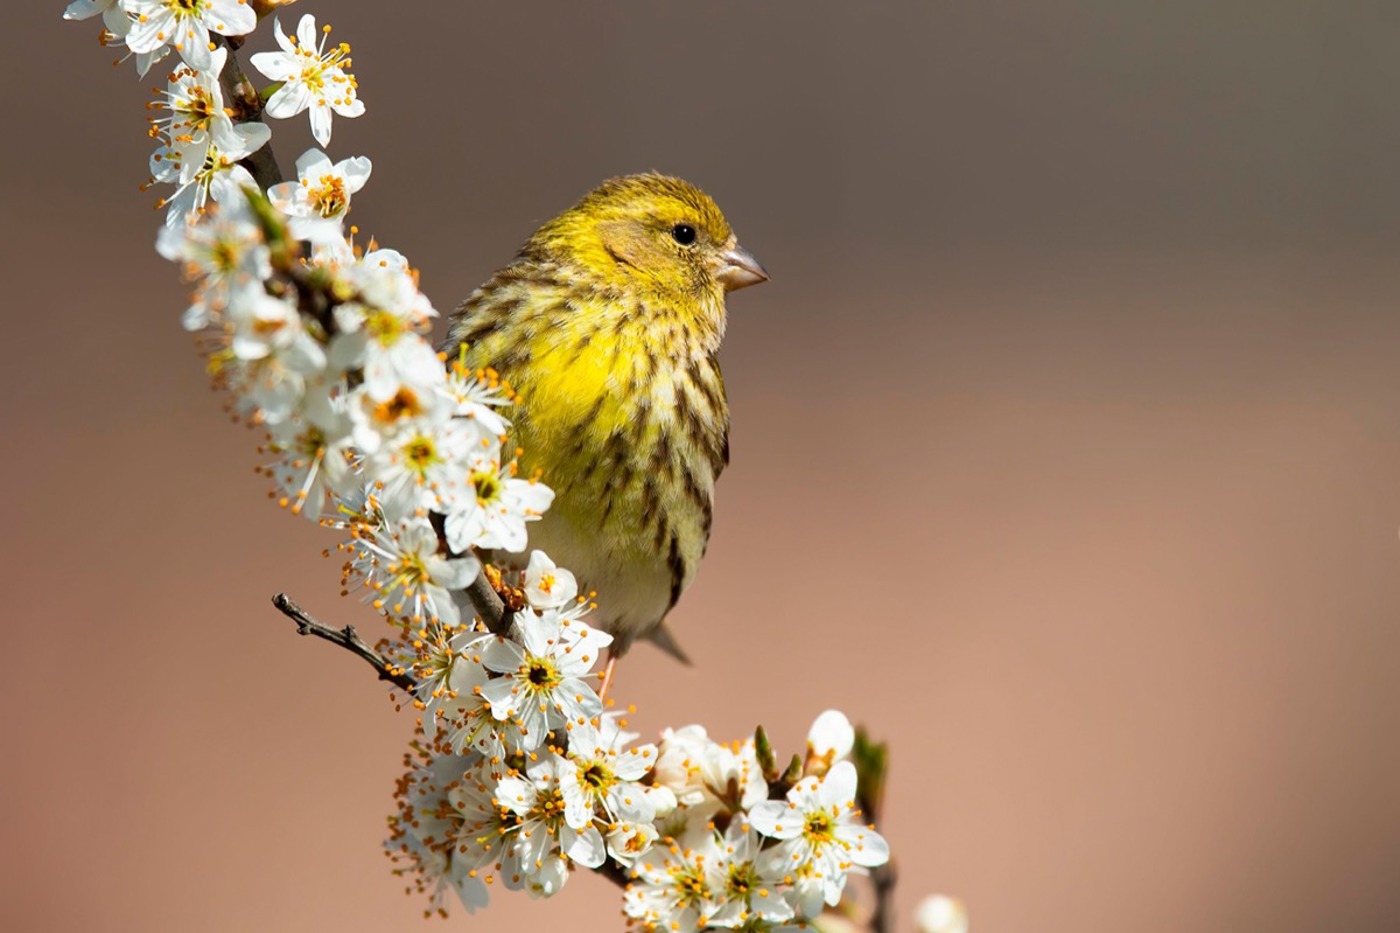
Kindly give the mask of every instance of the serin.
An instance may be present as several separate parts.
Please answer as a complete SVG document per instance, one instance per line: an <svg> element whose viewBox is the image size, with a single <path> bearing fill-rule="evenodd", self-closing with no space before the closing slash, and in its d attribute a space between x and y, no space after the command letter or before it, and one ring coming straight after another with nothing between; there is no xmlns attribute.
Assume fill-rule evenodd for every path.
<svg viewBox="0 0 1400 933"><path fill-rule="evenodd" d="M599 607L589 622L615 636L603 684L607 684L615 662L637 638L647 638L682 661L688 660L664 620L694 577L710 536L715 482L729 461L729 411L716 354L726 327L726 293L767 280L763 267L741 246L713 199L683 179L641 173L607 181L531 235L515 259L468 298L453 316L446 351L473 367L492 367L520 393L513 438L525 451L524 469L540 471L557 494L552 508L531 530L531 544L575 572L583 588L597 590Z"/></svg>

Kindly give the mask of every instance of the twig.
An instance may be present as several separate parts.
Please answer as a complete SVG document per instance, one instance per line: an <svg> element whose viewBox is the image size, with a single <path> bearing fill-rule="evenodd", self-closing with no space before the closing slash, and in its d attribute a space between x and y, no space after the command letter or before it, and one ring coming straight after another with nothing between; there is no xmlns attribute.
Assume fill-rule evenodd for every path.
<svg viewBox="0 0 1400 933"><path fill-rule="evenodd" d="M298 634L315 636L338 645L359 656L377 671L379 679L388 681L408 693L412 693L417 683L407 674L394 672L383 657L359 637L354 627L334 628L319 621L305 611L285 593L278 593L272 600L273 606L296 623ZM467 591L467 595L483 621L492 632L505 635L511 626L513 613L508 612L501 598L481 574Z"/></svg>
<svg viewBox="0 0 1400 933"><path fill-rule="evenodd" d="M263 104L256 89L241 69L236 52L242 41L220 36L220 40L228 51L227 60L219 78L227 105L236 107L239 113L238 122L262 122ZM241 161L264 192L284 180L270 142Z"/></svg>
<svg viewBox="0 0 1400 933"><path fill-rule="evenodd" d="M298 634L315 636L347 649L364 660L377 671L379 679L388 681L408 693L412 693L416 685L414 679L406 674L394 672L387 661L359 637L353 626L348 625L341 630L323 624L307 613L288 596L284 593L280 593L272 599L273 605L296 623Z"/></svg>
<svg viewBox="0 0 1400 933"><path fill-rule="evenodd" d="M891 933L893 918L893 896L897 879L893 861L888 862L871 870L871 878L875 894L875 905L870 920L871 933Z"/></svg>

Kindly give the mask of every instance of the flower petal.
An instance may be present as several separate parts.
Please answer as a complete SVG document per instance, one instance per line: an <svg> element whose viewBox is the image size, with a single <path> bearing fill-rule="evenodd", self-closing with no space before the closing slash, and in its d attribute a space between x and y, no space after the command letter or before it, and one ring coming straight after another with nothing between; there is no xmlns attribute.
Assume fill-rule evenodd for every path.
<svg viewBox="0 0 1400 933"><path fill-rule="evenodd" d="M244 0L209 0L209 18L216 32L230 36L244 35L254 30L257 24L257 17L252 5Z"/></svg>
<svg viewBox="0 0 1400 933"><path fill-rule="evenodd" d="M350 194L356 193L362 189L369 178L372 170L371 160L366 157L353 157L342 161L336 166L342 173L346 183L346 188Z"/></svg>
<svg viewBox="0 0 1400 933"><path fill-rule="evenodd" d="M289 81L270 98L264 110L268 116L279 119L289 118L303 112L311 103L311 93L301 82Z"/></svg>
<svg viewBox="0 0 1400 933"><path fill-rule="evenodd" d="M575 863L588 868L597 868L606 860L606 845L596 826L589 825L583 832L575 832L571 829L565 829L563 841L566 846L565 852ZM567 838L572 832L574 839Z"/></svg>
<svg viewBox="0 0 1400 933"><path fill-rule="evenodd" d="M284 81L299 73L299 68L294 58L284 53L274 52L261 52L252 55L249 59L250 64L270 80L277 81ZM281 37L279 32L279 42Z"/></svg>
<svg viewBox="0 0 1400 933"><path fill-rule="evenodd" d="M749 821L755 830L765 836L785 840L794 838L801 833L803 826L802 814L782 801L767 800L758 803L749 812Z"/></svg>
<svg viewBox="0 0 1400 933"><path fill-rule="evenodd" d="M844 807L854 800L857 786L857 778L854 766L848 761L839 761L831 768L822 781L817 793L817 800L821 805L831 807Z"/></svg>

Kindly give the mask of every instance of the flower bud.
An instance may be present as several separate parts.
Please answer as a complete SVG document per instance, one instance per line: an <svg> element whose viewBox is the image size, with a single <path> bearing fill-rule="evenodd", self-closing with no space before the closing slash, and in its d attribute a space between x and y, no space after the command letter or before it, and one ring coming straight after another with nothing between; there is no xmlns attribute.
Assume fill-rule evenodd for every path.
<svg viewBox="0 0 1400 933"><path fill-rule="evenodd" d="M826 773L835 762L846 759L851 753L855 738L854 729L846 716L838 710L827 710L818 717L811 727L807 739L807 750L806 773L820 776Z"/></svg>

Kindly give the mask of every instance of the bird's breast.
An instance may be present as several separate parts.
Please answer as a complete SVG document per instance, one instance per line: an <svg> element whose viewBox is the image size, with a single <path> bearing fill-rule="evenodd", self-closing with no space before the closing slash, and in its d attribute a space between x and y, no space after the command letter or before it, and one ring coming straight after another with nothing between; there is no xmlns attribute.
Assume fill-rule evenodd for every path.
<svg viewBox="0 0 1400 933"><path fill-rule="evenodd" d="M598 334L549 346L536 358L522 396L519 426L527 464L539 467L565 507L622 539L618 543L651 555L672 549L674 536L688 568L699 558L691 541L701 550L708 536L714 485L727 457L728 412L718 365L710 354L676 355L617 335Z"/></svg>
<svg viewBox="0 0 1400 933"><path fill-rule="evenodd" d="M641 634L658 623L693 578L710 533L715 481L727 462L728 409L712 335L693 325L693 317L609 295L543 287L541 282L498 285L454 327L453 340L466 340L471 364L496 368L519 393L513 440L523 448L522 467L538 471L557 494L552 508L531 533L531 540L599 593L600 613L609 630Z"/></svg>

